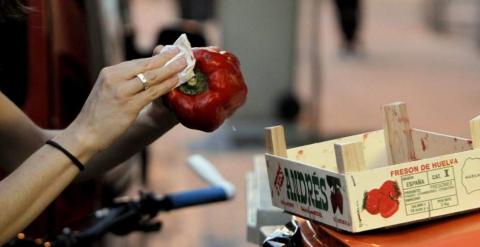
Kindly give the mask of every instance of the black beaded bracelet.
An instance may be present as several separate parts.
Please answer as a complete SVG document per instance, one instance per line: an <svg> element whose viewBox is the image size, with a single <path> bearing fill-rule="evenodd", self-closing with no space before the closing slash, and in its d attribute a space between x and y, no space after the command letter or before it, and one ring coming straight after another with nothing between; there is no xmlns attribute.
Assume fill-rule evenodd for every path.
<svg viewBox="0 0 480 247"><path fill-rule="evenodd" d="M53 147L54 147L66 155L80 171L83 171L84 169L84 165L73 155L59 144L51 140L47 140L49 141L46 141L46 144L50 145Z"/></svg>

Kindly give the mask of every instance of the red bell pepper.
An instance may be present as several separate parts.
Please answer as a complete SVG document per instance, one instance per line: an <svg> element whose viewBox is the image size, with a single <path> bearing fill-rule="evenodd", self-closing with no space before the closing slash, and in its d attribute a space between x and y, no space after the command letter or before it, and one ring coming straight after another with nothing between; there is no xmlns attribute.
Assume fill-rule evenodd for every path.
<svg viewBox="0 0 480 247"><path fill-rule="evenodd" d="M193 52L196 62L194 70L195 76L187 82L176 88L162 97L166 106L173 111L180 123L189 128L210 132L216 129L242 105L244 104L247 94L247 87L244 81L240 68L239 60L231 53L210 47L206 48L193 48Z"/></svg>

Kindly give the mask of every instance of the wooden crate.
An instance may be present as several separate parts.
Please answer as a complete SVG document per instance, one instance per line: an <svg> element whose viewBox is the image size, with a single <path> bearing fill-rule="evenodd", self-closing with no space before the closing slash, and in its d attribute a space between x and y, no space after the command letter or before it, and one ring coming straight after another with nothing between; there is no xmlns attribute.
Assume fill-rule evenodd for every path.
<svg viewBox="0 0 480 247"><path fill-rule="evenodd" d="M282 126L266 128L266 160L272 201L274 205L294 214L351 232L357 232L426 220L476 209L480 207L480 143L480 117L473 118L470 123L472 140L411 128L405 103L397 102L383 106L384 129L328 141L287 149Z"/></svg>

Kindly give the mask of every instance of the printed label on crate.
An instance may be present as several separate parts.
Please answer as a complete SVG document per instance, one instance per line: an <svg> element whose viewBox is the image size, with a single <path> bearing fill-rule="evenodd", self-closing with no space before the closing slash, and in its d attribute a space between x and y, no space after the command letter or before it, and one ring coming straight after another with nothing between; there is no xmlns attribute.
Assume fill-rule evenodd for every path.
<svg viewBox="0 0 480 247"><path fill-rule="evenodd" d="M435 210L458 205L458 198L454 171L453 167L444 167L446 168L441 168L404 176L401 177L401 183L404 194L403 200L404 198L405 211L407 215L426 212L430 210Z"/></svg>
<svg viewBox="0 0 480 247"><path fill-rule="evenodd" d="M443 209L459 205L459 195L457 186L460 176L457 176L455 169L459 164L459 158L454 157L438 160L433 160L430 162L418 162L414 165L392 170L390 172L390 176L395 177L399 180L400 189L403 195L403 208L407 216L423 213L430 213L435 210Z"/></svg>
<svg viewBox="0 0 480 247"><path fill-rule="evenodd" d="M350 200L355 201L357 216L354 224L355 231L362 231L414 221L465 211L480 207L479 195L480 197L480 160L478 149L465 152L420 160L394 166L388 166L368 171L350 174L349 179L356 182L349 182L352 194Z"/></svg>
<svg viewBox="0 0 480 247"><path fill-rule="evenodd" d="M266 159L273 204L295 214L302 216L343 229L350 230L352 225L348 205L347 191L344 177L328 171L307 166L300 166L294 162L266 154Z"/></svg>

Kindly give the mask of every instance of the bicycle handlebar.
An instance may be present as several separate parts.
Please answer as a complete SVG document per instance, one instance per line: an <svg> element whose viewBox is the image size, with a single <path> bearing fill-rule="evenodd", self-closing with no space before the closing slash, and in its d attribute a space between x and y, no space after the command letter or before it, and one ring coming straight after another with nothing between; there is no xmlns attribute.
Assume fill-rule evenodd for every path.
<svg viewBox="0 0 480 247"><path fill-rule="evenodd" d="M204 204L228 200L230 198L228 194L229 193L224 187L216 186L210 186L212 187L203 188L185 192L182 192L170 194L163 200L169 200L171 204L169 209L165 208L167 210L177 209L185 207Z"/></svg>

